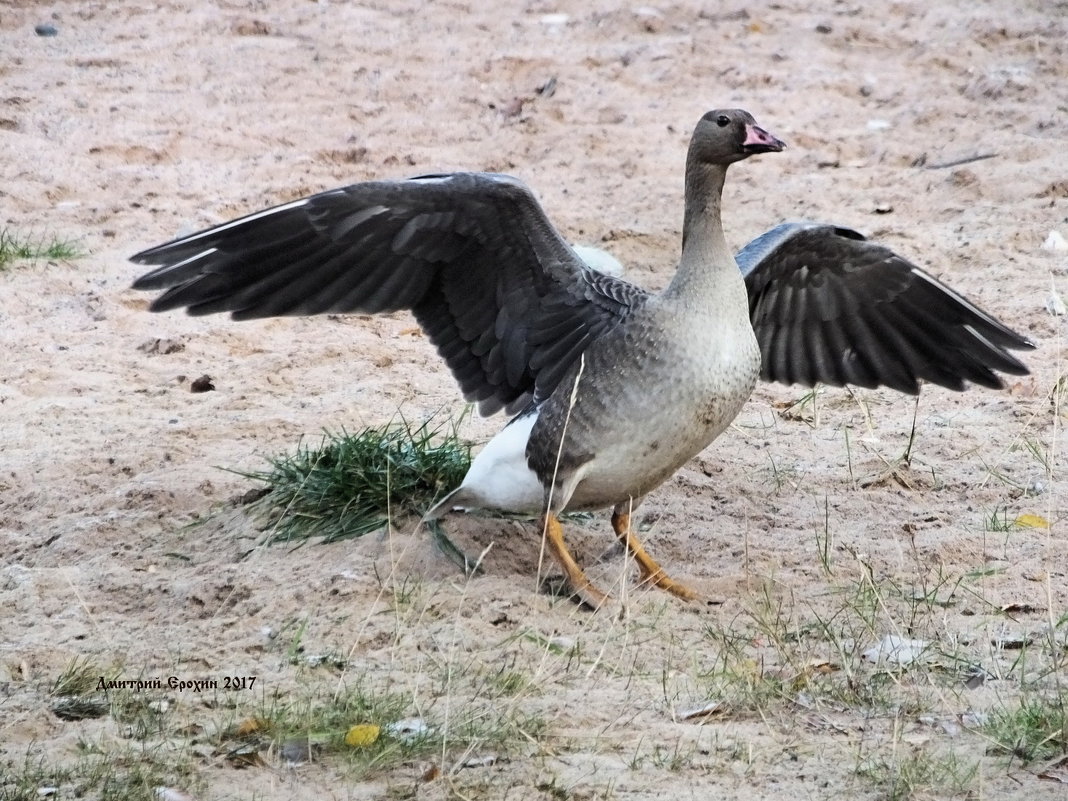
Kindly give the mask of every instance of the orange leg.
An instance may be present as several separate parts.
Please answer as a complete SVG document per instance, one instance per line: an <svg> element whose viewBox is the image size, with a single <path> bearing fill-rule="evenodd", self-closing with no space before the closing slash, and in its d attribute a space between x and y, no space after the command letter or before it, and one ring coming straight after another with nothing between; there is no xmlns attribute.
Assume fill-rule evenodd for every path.
<svg viewBox="0 0 1068 801"><path fill-rule="evenodd" d="M562 527L555 514L549 512L543 519L543 531L546 544L551 554L563 570L573 590L581 601L592 608L597 609L610 598L594 585L575 561L564 541Z"/></svg>
<svg viewBox="0 0 1068 801"><path fill-rule="evenodd" d="M639 566L643 583L651 584L687 601L698 600L700 595L688 587L668 577L664 570L645 550L641 543L630 529L630 513L615 511L612 516L612 523L615 533Z"/></svg>

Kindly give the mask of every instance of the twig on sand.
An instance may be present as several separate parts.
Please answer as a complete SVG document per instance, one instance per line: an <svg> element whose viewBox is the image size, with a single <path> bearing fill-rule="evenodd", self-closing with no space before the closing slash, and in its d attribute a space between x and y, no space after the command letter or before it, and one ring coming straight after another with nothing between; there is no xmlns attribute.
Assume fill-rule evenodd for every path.
<svg viewBox="0 0 1068 801"><path fill-rule="evenodd" d="M924 169L931 170L944 169L959 166L970 163L997 157L999 154L991 152L989 153L980 153L945 162L923 165Z"/></svg>

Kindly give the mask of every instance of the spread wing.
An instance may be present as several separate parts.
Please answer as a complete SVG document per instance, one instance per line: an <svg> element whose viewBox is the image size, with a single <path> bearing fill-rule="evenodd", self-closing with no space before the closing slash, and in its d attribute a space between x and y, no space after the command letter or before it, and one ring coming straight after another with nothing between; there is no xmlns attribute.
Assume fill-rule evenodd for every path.
<svg viewBox="0 0 1068 801"><path fill-rule="evenodd" d="M528 188L513 177L484 173L455 173L398 181L362 183L296 200L133 255L134 263L160 266L134 281L134 289L166 290L150 304L153 312L185 307L194 315L229 312L234 319L329 313L372 313L410 309L451 370L466 397L488 415L503 408L510 413L547 396L588 343L619 322L648 297L642 289L587 268L557 232Z"/></svg>
<svg viewBox="0 0 1068 801"><path fill-rule="evenodd" d="M1027 375L1027 367L1008 351L1035 348L1033 344L919 268L851 229L816 223L786 223L771 230L749 243L736 257L748 287L751 320L759 342L763 361L762 376L765 380L812 385L818 382L836 386L851 384L867 388L883 385L911 394L918 393L920 379L960 391L970 382L992 388L1004 387L996 371L1013 375Z"/></svg>

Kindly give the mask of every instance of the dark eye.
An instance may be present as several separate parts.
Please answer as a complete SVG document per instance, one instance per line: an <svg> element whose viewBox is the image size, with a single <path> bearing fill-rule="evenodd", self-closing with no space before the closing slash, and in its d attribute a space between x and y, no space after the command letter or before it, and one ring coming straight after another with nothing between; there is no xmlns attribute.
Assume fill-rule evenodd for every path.
<svg viewBox="0 0 1068 801"><path fill-rule="evenodd" d="M729 117L726 115L720 115L716 118L716 122L719 127L725 127L729 125L730 121Z"/></svg>

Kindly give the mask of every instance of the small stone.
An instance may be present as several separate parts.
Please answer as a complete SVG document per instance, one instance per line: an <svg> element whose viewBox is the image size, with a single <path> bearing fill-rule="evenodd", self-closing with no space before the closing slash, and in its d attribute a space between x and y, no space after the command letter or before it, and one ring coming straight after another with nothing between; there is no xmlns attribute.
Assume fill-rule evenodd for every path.
<svg viewBox="0 0 1068 801"><path fill-rule="evenodd" d="M536 94L546 98L551 97L555 94L557 84L557 80L556 76L550 76L547 80L535 89Z"/></svg>
<svg viewBox="0 0 1068 801"><path fill-rule="evenodd" d="M502 105L500 110L504 116L510 118L519 116L522 112L525 99L518 97L514 97Z"/></svg>
<svg viewBox="0 0 1068 801"><path fill-rule="evenodd" d="M306 738L304 739L292 739L283 743L279 750L279 755L282 761L291 765L294 765L310 761L312 757L313 748Z"/></svg>
<svg viewBox="0 0 1068 801"><path fill-rule="evenodd" d="M265 36L271 33L270 27L266 22L256 19L250 20L242 20L235 23L232 27L232 31L236 34L242 36Z"/></svg>
<svg viewBox="0 0 1068 801"><path fill-rule="evenodd" d="M728 709L726 705L721 699L715 699L693 706L676 709L676 718L681 721L700 719L707 719L715 717L722 717Z"/></svg>
<svg viewBox="0 0 1068 801"><path fill-rule="evenodd" d="M826 23L821 23L815 26L816 32L823 34L827 34L832 33L833 29L831 25Z"/></svg>
<svg viewBox="0 0 1068 801"><path fill-rule="evenodd" d="M870 662L876 663L883 662L894 665L903 666L912 664L919 660L930 645L927 641L904 638L897 635L886 635L881 641L863 652L862 658Z"/></svg>
<svg viewBox="0 0 1068 801"><path fill-rule="evenodd" d="M36 34L41 37L53 37L58 35L58 28L50 23L42 23L35 26L34 30Z"/></svg>
<svg viewBox="0 0 1068 801"><path fill-rule="evenodd" d="M155 788L154 796L161 801L194 801L194 797L176 788L160 786Z"/></svg>
<svg viewBox="0 0 1068 801"><path fill-rule="evenodd" d="M412 742L424 737L430 732L430 728L423 718L405 718L386 725L385 728L388 734L395 738L404 742Z"/></svg>
<svg viewBox="0 0 1068 801"><path fill-rule="evenodd" d="M1041 246L1042 249L1055 252L1059 252L1068 251L1068 242L1060 232L1056 230L1051 230L1048 236Z"/></svg>
<svg viewBox="0 0 1068 801"><path fill-rule="evenodd" d="M1030 479L1025 487L1025 494L1029 496L1035 496L1044 494L1048 488L1045 481L1038 479Z"/></svg>
<svg viewBox="0 0 1068 801"><path fill-rule="evenodd" d="M964 686L968 689L975 689L981 686L985 683L987 676L986 672L980 668L971 671L966 677L963 682Z"/></svg>
<svg viewBox="0 0 1068 801"><path fill-rule="evenodd" d="M944 720L939 723L938 727L943 733L952 738L958 737L961 734L962 730L961 726L955 722L950 720Z"/></svg>
<svg viewBox="0 0 1068 801"><path fill-rule="evenodd" d="M140 351L150 355L167 355L183 351L186 348L184 344L175 340L164 338L156 338L145 341L136 348Z"/></svg>
<svg viewBox="0 0 1068 801"><path fill-rule="evenodd" d="M194 380L190 386L190 391L194 393L201 393L215 390L215 386L209 375L204 375Z"/></svg>
<svg viewBox="0 0 1068 801"><path fill-rule="evenodd" d="M470 768L489 767L494 765L498 760L498 756L494 754L490 754L483 756L470 758L462 763L462 768Z"/></svg>

